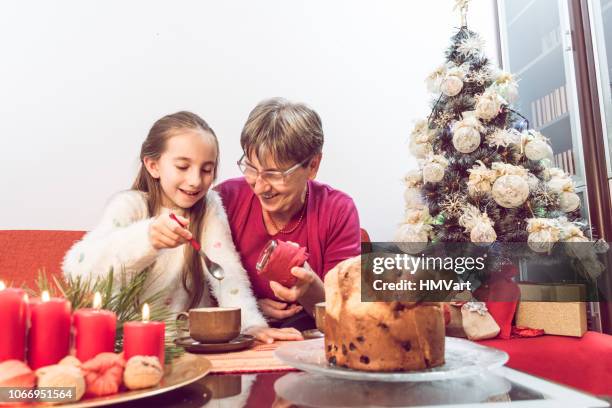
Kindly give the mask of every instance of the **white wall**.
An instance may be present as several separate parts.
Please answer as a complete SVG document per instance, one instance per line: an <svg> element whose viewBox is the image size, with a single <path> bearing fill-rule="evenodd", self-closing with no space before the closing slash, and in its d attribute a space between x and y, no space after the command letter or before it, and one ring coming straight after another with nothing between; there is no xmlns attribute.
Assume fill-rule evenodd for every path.
<svg viewBox="0 0 612 408"><path fill-rule="evenodd" d="M239 133L249 111L263 98L281 96L309 103L323 118L326 141L319 179L349 193L357 203L363 225L375 240L389 240L403 214L402 175L416 165L406 146L413 121L428 113L429 100L423 81L426 75L443 60L444 51L459 22L452 0L419 1L407 0L311 0L159 1L16 1L0 4L0 94L0 229L89 229L94 226L109 195L129 187L136 172L139 148L151 124L162 115L187 108L205 117L220 137L222 160L220 180L239 175L235 162L240 155ZM469 18L470 27L486 37L490 56L497 61L493 0L473 0Z"/></svg>

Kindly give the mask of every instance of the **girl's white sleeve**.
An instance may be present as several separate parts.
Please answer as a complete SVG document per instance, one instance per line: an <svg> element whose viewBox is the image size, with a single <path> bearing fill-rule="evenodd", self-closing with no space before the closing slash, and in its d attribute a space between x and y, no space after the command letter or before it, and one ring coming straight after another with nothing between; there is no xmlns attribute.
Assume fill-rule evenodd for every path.
<svg viewBox="0 0 612 408"><path fill-rule="evenodd" d="M239 255L236 250L231 236L231 232L225 211L218 193L210 190L207 196L207 206L202 235L203 250L211 260L219 264L224 269L225 277L221 282L216 281L205 269L206 279L221 307L241 307L242 330L255 326L269 326L259 309L253 293L248 275L241 263Z"/></svg>
<svg viewBox="0 0 612 408"><path fill-rule="evenodd" d="M149 218L146 202L142 193L135 191L124 191L113 196L106 207L102 218L98 225L71 248L65 256L62 267L63 273L66 277L75 277L79 276L96 278L107 276L110 270L114 270L114 275L118 280L121 271L125 271L129 277L143 270L154 262L159 252L150 243L148 233L152 218Z"/></svg>

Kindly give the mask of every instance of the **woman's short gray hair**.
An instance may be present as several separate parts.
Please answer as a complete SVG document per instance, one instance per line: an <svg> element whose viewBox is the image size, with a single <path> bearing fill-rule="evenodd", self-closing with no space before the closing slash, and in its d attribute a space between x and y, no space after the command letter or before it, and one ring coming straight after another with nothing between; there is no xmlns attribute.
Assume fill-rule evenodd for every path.
<svg viewBox="0 0 612 408"><path fill-rule="evenodd" d="M279 164L299 163L321 152L324 141L321 119L315 111L303 103L294 103L282 98L273 98L259 103L250 113L241 133L241 147L248 158L253 153L261 163L269 153L274 161Z"/></svg>

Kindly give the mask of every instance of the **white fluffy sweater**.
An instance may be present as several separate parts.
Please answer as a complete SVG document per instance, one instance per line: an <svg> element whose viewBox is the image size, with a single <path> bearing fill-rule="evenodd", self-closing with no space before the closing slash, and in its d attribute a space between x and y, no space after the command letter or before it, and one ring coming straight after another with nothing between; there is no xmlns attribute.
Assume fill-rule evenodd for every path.
<svg viewBox="0 0 612 408"><path fill-rule="evenodd" d="M166 294L166 302L174 313L186 310L188 293L183 289L180 276L184 265L184 245L170 249L157 250L151 245L148 234L153 218L149 217L144 193L136 191L124 191L113 196L106 208L100 223L69 250L63 261L63 273L67 276L106 276L112 267L114 271L125 271L130 276L150 267L145 296L164 290ZM206 198L207 202L202 231L202 248L209 258L220 265L226 274L224 280L220 283L211 276L203 263L207 284L221 307L241 307L242 329L254 326L268 326L258 307L248 277L233 243L227 217L219 196L215 191L209 191ZM200 306L211 306L210 298L207 288ZM114 275L119 279L119 272ZM164 209L165 214L170 210Z"/></svg>

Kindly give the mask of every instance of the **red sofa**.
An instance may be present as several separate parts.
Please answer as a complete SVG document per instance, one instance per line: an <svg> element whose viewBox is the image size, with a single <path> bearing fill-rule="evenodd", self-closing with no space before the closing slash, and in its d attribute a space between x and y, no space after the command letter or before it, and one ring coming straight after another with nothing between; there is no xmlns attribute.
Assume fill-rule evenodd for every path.
<svg viewBox="0 0 612 408"><path fill-rule="evenodd" d="M596 332L589 331L581 338L547 335L533 338L497 339L484 340L478 343L505 351L509 354L510 358L507 366L522 371L598 395L612 395L612 336Z"/></svg>
<svg viewBox="0 0 612 408"><path fill-rule="evenodd" d="M32 230L1 230L0 235L0 279L12 286L18 286L25 285L31 288L36 288L36 281L39 271L45 270L49 278L53 275L59 275L61 271L61 262L68 249L86 233L82 231Z"/></svg>
<svg viewBox="0 0 612 408"><path fill-rule="evenodd" d="M612 395L612 336L594 332L588 332L581 338L545 335L541 337L505 340L493 339L479 342L484 345L494 347L508 352L510 359L507 366L597 395ZM70 247L83 236L84 232L80 231L8 231L0 231L0 279L14 286L25 284L34 288L38 270L45 269L48 275L60 274L62 257ZM364 230L363 241L369 241Z"/></svg>

